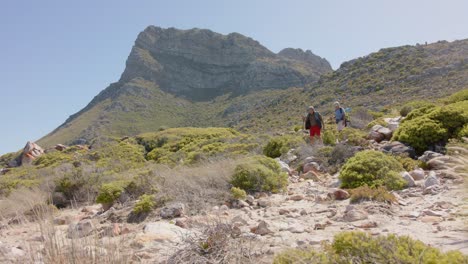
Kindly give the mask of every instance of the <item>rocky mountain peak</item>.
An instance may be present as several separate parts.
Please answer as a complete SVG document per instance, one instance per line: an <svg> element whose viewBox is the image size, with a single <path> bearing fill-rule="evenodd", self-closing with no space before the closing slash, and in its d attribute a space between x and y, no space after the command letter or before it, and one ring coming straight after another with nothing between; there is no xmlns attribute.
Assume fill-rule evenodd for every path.
<svg viewBox="0 0 468 264"><path fill-rule="evenodd" d="M227 93L242 94L250 91L274 88L278 89L296 86L303 86L307 83L317 81L320 75L331 70L329 64L321 58L310 53L308 60L299 60L295 57L279 56L251 38L235 33L225 35L214 32L210 30L197 28L185 30L170 28L165 29L153 26L149 26L139 34L127 61L125 70L119 82L125 83L139 77L154 83L164 91L193 100L212 98ZM305 68L303 62L307 63Z"/></svg>
<svg viewBox="0 0 468 264"><path fill-rule="evenodd" d="M278 53L278 55L289 59L300 61L304 62L312 66L319 67L327 68L331 69L330 63L324 58L321 57L316 55L309 50L305 51L299 48L296 49L292 48L285 48Z"/></svg>

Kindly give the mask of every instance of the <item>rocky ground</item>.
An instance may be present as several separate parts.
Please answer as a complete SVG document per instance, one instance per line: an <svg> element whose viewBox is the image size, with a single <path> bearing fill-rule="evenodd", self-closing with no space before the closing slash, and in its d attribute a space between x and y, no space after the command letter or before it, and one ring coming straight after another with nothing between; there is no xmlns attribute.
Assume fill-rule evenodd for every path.
<svg viewBox="0 0 468 264"><path fill-rule="evenodd" d="M215 263L229 251L236 256L239 262L253 261L263 263L270 263L274 254L286 248L307 247L319 247L322 241L331 241L335 233L348 230L361 230L376 234L390 234L407 235L443 250L459 250L468 255L468 197L466 185L463 181L464 174L459 169L466 169L467 149L454 147L451 151L451 157L428 153L424 156L432 166L432 170L416 170L408 174L411 187L394 193L398 199L398 203L390 204L369 201L351 205L348 192L336 188L338 183L338 175L330 175L314 169L315 164L311 156L305 160L312 166L303 166L309 173L291 174L287 193L269 195L264 193L259 193L244 200L215 207L199 215L185 216L183 204L170 204L146 217L143 221L131 217L133 202L119 204L104 212L99 204L61 210L51 213L37 211L35 215L40 215L41 221L29 221L25 218L5 219L0 229L0 263L68 263L71 258L91 259L100 263L130 262L135 263L176 263L180 262L203 263L209 259Z"/></svg>

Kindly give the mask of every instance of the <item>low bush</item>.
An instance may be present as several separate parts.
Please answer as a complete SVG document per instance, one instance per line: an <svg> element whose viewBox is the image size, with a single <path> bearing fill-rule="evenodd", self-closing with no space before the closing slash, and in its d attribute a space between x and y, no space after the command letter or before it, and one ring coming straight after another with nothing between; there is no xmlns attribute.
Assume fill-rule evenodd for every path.
<svg viewBox="0 0 468 264"><path fill-rule="evenodd" d="M349 127L344 128L339 134L339 141L343 141L347 140L347 143L352 145L359 146L364 146L368 143L366 139L365 139L367 135L366 133L358 129L356 129Z"/></svg>
<svg viewBox="0 0 468 264"><path fill-rule="evenodd" d="M406 143L413 147L418 154L422 153L429 148L429 146L433 145L437 143L442 142L447 139L447 130L437 121L432 120L426 117L420 117L414 119L409 122L404 122L395 132L392 139Z"/></svg>
<svg viewBox="0 0 468 264"><path fill-rule="evenodd" d="M433 107L434 105L433 103L426 101L411 101L402 106L402 107L400 110L400 115L404 117L408 115L413 110L425 107Z"/></svg>
<svg viewBox="0 0 468 264"><path fill-rule="evenodd" d="M407 156L400 155L397 155L393 156L402 166L406 171L411 171L417 168L419 164L419 162Z"/></svg>
<svg viewBox="0 0 468 264"><path fill-rule="evenodd" d="M340 173L340 178L342 182L341 187L344 188L356 188L365 185L373 187L384 186L390 189L401 189L405 187L406 183L398 173L404 170L400 163L391 156L382 153L377 151L369 150L359 152L354 156L347 160Z"/></svg>
<svg viewBox="0 0 468 264"><path fill-rule="evenodd" d="M236 199L241 200L246 198L247 196L247 194L245 190L236 187L232 187L231 190L231 194L234 199Z"/></svg>
<svg viewBox="0 0 468 264"><path fill-rule="evenodd" d="M325 130L323 133L322 138L324 144L326 145L330 145L334 146L336 143L336 138L333 132L334 131L329 130Z"/></svg>
<svg viewBox="0 0 468 264"><path fill-rule="evenodd" d="M395 196L389 192L388 192L386 188L382 187L373 188L369 187L366 185L353 189L350 190L351 197L350 198L350 202L353 203L358 203L362 201L373 201L389 203L393 203L397 201Z"/></svg>
<svg viewBox="0 0 468 264"><path fill-rule="evenodd" d="M150 212L155 206L156 204L154 195L143 194L138 198L138 202L134 205L133 211L135 214L146 213Z"/></svg>
<svg viewBox="0 0 468 264"><path fill-rule="evenodd" d="M462 90L453 94L447 98L443 100L444 103L449 104L464 101L468 101L468 89L463 89L465 90Z"/></svg>
<svg viewBox="0 0 468 264"><path fill-rule="evenodd" d="M230 128L198 128L189 127L185 128L172 128L154 133L147 133L137 136L136 141L143 146L146 152L146 159L155 161L158 163L170 165L187 164L193 164L207 159L211 157L234 157L238 155L244 155L257 149L259 145L255 142L254 138L236 131Z"/></svg>
<svg viewBox="0 0 468 264"><path fill-rule="evenodd" d="M254 156L245 159L236 166L234 173L232 176L231 184L235 187L237 187L246 191L266 191L275 193L286 190L288 181L288 177L286 173L282 171L278 163L273 159L262 156Z"/></svg>
<svg viewBox="0 0 468 264"><path fill-rule="evenodd" d="M118 181L116 182L112 182L103 184L100 188L99 191L96 201L97 203L106 204L111 204L115 202L121 195L124 191L124 187L129 183L122 181Z"/></svg>
<svg viewBox="0 0 468 264"><path fill-rule="evenodd" d="M334 240L331 244L325 244L320 252L313 249L291 249L275 256L273 263L278 264L313 263L328 264L337 263L341 264L350 263L415 263L428 264L439 263L443 264L458 263L468 263L468 256L464 255L459 251L453 251L443 252L433 247L429 246L418 240L415 240L407 236L398 236L391 234L387 236L373 236L370 234L362 232L342 232L335 235Z"/></svg>
<svg viewBox="0 0 468 264"><path fill-rule="evenodd" d="M263 154L268 157L272 158L276 158L281 156L281 155L286 153L292 148L293 148L297 147L300 143L304 142L303 141L300 137L288 135L284 135L284 136L275 137L269 140L269 141L263 149Z"/></svg>

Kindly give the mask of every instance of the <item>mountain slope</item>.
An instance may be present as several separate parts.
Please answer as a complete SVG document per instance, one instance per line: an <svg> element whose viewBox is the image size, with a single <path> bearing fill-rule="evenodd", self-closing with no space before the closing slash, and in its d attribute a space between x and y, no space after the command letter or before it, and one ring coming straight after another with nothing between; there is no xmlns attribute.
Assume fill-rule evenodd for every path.
<svg viewBox="0 0 468 264"><path fill-rule="evenodd" d="M343 63L338 70L322 74L318 81L314 81L313 74L318 69L328 68L329 63L308 51L286 49L275 55L256 42L238 34L224 36L209 31L196 29L187 31L167 30L149 27L139 37L127 62L127 67L120 80L104 90L84 109L71 117L60 127L42 139L39 143L46 146L58 143L70 143L80 138L90 140L103 137L131 135L166 127L195 126L228 126L255 132L284 131L301 124L300 117L308 105L315 105L323 114L331 113L333 101L338 100L348 107L362 107L375 111L416 99L424 99L433 100L468 87L468 40L449 42L443 41L427 45L407 46L383 49L367 56ZM209 93L210 97L194 98L191 93L205 95L204 91L214 91L198 85L202 79L192 78L191 71L184 71L193 66L181 65L187 62L186 54L179 55L184 62L178 62L173 56L174 62L168 62L156 51L152 51L147 63L138 63L134 61L143 60L143 55L137 55L149 40L156 42L164 48L169 44L149 39L153 31L173 34L174 47L184 46L186 41L194 46L193 50L202 50L199 43L191 41L192 35L207 35L227 41L231 38L236 39L236 47L255 57L245 55L244 59L257 66L260 61L268 61L273 69L277 69L274 63L282 63L286 71L308 72L309 78L306 74L300 75L305 79L310 78L305 86L299 85L294 89L294 74L276 75L279 79L292 75L288 89L277 89L269 90L259 85L267 82L261 70L257 71L255 79L250 79L245 86L219 86L217 92ZM238 58L234 58L227 68L223 68L228 56L217 54L216 58L192 57L198 66L192 69L200 69L203 60L210 60L210 65L220 66L205 69L212 77L213 84L227 76L235 76L235 68L228 68L233 65L243 65ZM164 67L173 63L179 63L182 70L177 77L166 73L170 70L157 68L157 60L165 62ZM233 75L226 75L230 69L234 71ZM179 84L173 87L167 84L173 82ZM227 71L214 72L214 68ZM218 92L222 95L213 98Z"/></svg>

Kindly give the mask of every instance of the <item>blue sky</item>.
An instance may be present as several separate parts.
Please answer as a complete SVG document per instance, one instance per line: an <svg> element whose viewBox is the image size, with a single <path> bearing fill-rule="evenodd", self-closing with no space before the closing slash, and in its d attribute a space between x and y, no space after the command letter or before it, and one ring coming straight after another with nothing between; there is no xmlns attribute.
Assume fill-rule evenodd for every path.
<svg viewBox="0 0 468 264"><path fill-rule="evenodd" d="M468 38L468 0L446 0L442 1L428 0L340 0L290 0L286 1L266 0L238 0L234 1L206 0L137 1L105 0L56 1L48 0L5 0L0 2L0 112L3 116L0 127L0 154L20 149L29 140L36 140L60 125L67 117L83 108L95 95L109 84L118 80L124 68L126 60L137 34L149 25L186 29L195 27L206 28L222 33L238 32L254 38L274 52L286 47L309 49L330 61L335 70L343 62L376 51L381 48L409 44Z"/></svg>

